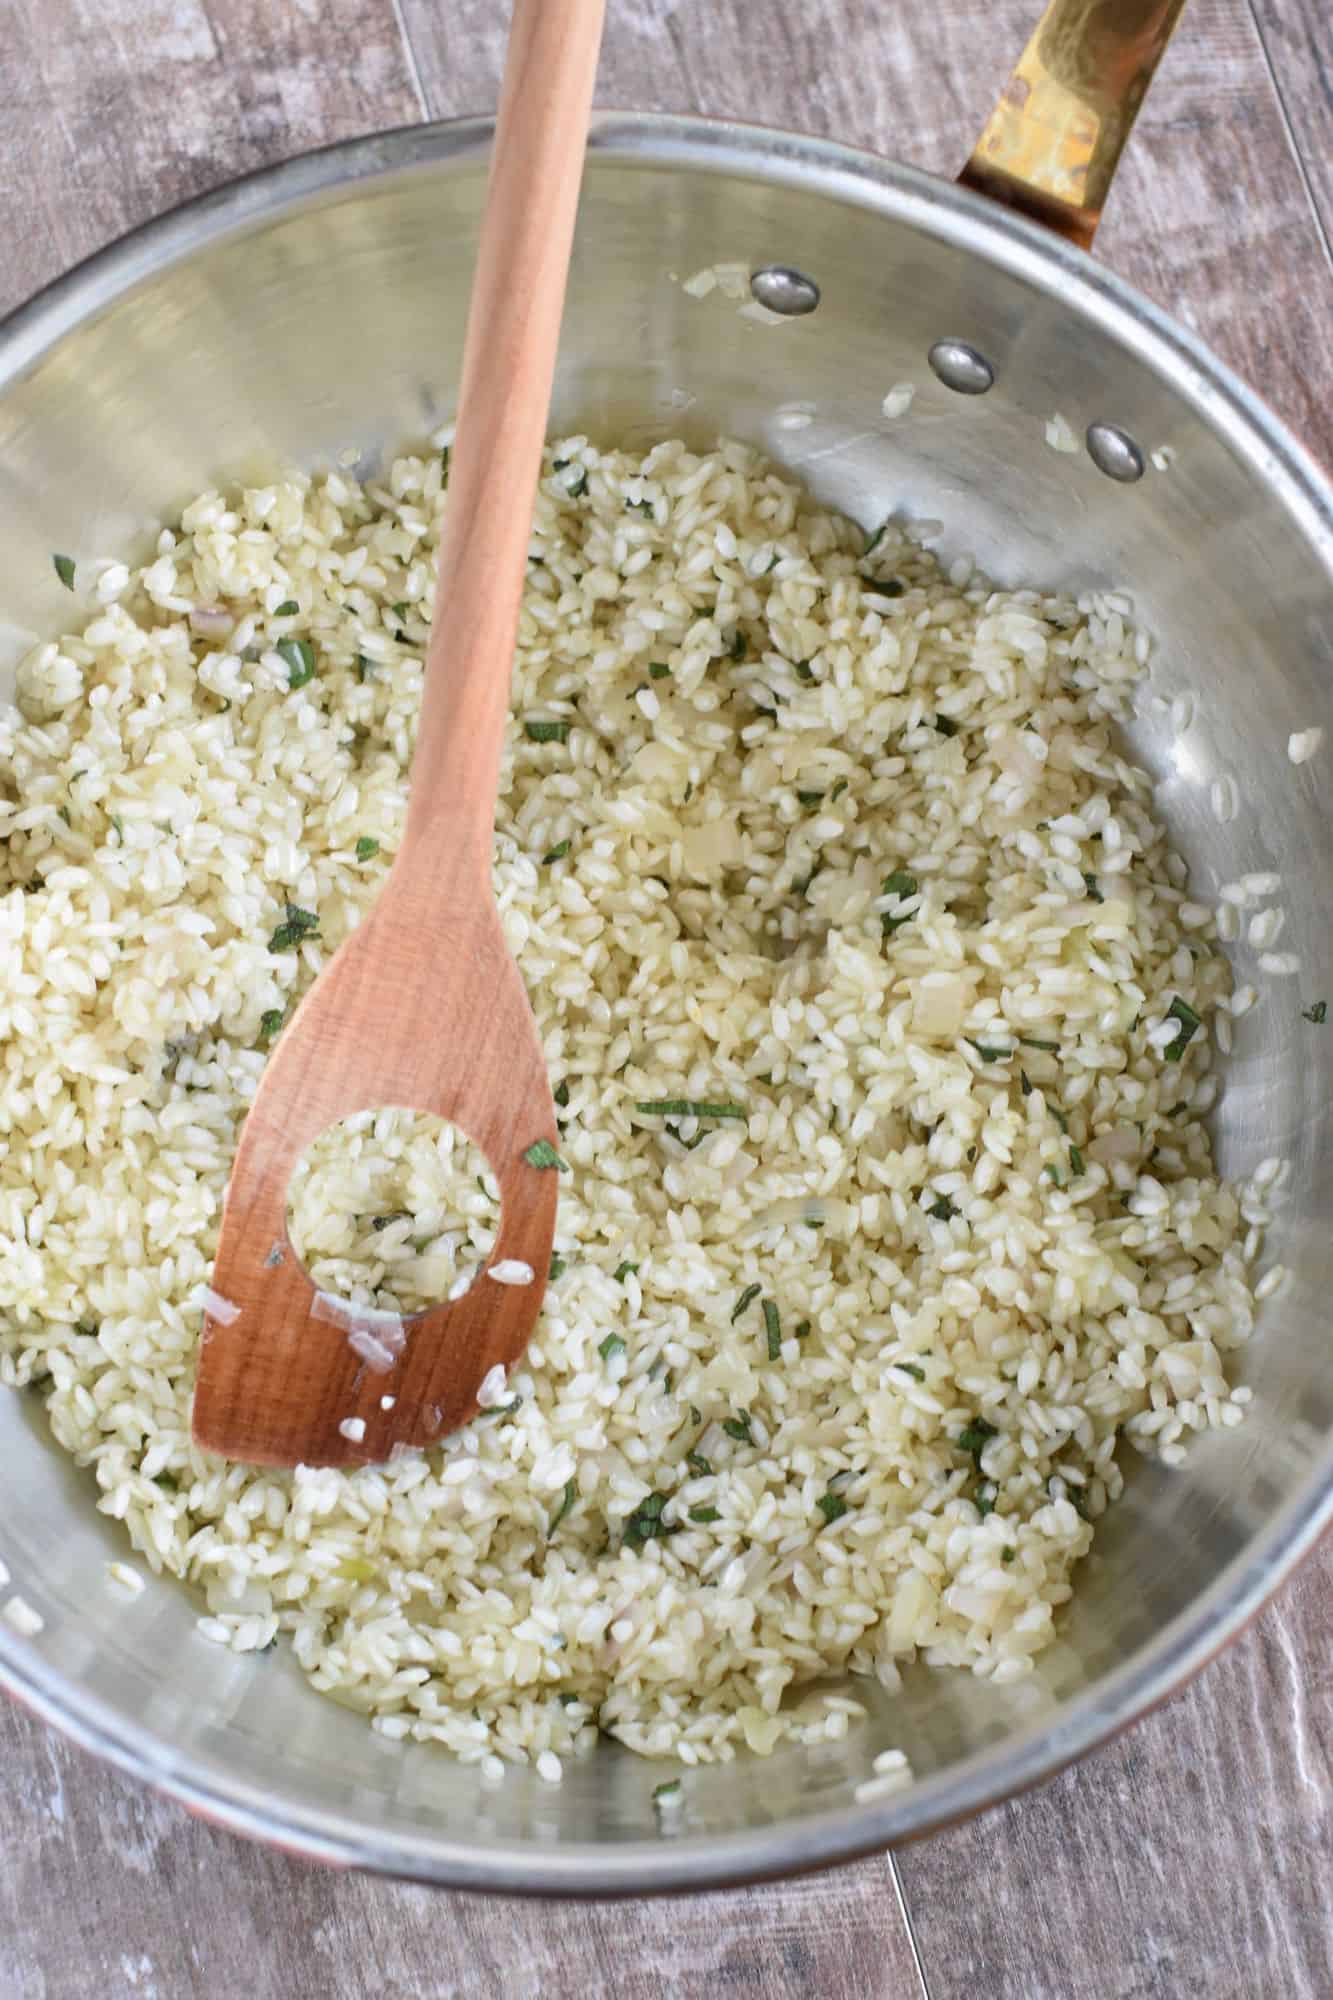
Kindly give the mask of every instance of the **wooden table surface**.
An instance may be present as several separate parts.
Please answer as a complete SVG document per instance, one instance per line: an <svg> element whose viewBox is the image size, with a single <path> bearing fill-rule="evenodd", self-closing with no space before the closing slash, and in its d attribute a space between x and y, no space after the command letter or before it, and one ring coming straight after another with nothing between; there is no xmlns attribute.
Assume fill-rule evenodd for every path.
<svg viewBox="0 0 1333 2000"><path fill-rule="evenodd" d="M541 1905L454 1896L318 1870L198 1824L0 1703L0 2000L445 2000L581 2000L708 1996L880 2000L979 2000L1323 2000L1333 1993L1333 1549L1325 1548L1202 1679L1120 1740L1040 1791L898 1857L923 1969L914 1968L887 1857L802 1882L669 1904ZM507 10L498 0L0 0L0 312L119 231L234 174L345 136L492 105ZM1326 462L1333 461L1333 31L1328 0L1192 0L1141 120L1099 241L1099 254L1189 324L1256 386ZM612 0L599 102L742 116L823 133L949 173L961 162L1038 8L1026 0Z"/></svg>

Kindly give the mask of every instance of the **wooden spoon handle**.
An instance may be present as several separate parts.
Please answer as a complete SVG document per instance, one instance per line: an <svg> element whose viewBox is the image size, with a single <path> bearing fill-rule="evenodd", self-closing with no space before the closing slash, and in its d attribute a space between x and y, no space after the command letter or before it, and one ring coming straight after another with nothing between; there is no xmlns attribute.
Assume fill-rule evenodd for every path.
<svg viewBox="0 0 1333 2000"><path fill-rule="evenodd" d="M479 253L469 313L432 634L427 660L404 851L419 853L435 874L477 870L488 898L494 812L520 599L551 391L605 0L515 0Z"/></svg>

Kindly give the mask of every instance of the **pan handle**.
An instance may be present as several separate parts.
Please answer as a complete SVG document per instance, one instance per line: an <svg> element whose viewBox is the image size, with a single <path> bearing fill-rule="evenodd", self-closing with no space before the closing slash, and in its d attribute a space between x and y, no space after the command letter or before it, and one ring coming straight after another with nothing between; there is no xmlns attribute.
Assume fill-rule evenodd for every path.
<svg viewBox="0 0 1333 2000"><path fill-rule="evenodd" d="M964 185L1024 213L1086 249L1091 244L1118 161L1152 77L1183 9L1184 0L1050 0L959 178Z"/></svg>

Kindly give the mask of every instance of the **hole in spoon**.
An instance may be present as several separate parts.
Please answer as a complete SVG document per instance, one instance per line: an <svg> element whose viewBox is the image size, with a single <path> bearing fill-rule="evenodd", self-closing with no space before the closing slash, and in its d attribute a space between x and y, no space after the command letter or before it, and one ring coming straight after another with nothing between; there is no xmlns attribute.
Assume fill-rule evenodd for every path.
<svg viewBox="0 0 1333 2000"><path fill-rule="evenodd" d="M337 1317L336 1301L375 1312L410 1314L463 1295L490 1262L499 1227L501 1207L497 1183L484 1154L461 1129L438 1116L397 1107L354 1114L323 1130L299 1158L289 1184L286 1220L292 1246L318 1292L328 1296L325 1313ZM392 1345L392 1320L385 1327Z"/></svg>

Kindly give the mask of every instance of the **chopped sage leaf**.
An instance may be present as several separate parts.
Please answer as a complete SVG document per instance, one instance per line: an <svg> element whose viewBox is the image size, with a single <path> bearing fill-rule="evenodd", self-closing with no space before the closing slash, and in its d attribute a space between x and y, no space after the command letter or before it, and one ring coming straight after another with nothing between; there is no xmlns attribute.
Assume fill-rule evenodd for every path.
<svg viewBox="0 0 1333 2000"><path fill-rule="evenodd" d="M624 1261L617 1268L614 1274L615 1281L623 1284L629 1275L636 1273L639 1269L639 1263Z"/></svg>
<svg viewBox="0 0 1333 2000"><path fill-rule="evenodd" d="M720 1512L717 1508L709 1506L697 1506L689 1509L689 1519L694 1522L704 1524L713 1523L721 1518Z"/></svg>
<svg viewBox="0 0 1333 2000"><path fill-rule="evenodd" d="M297 949L303 941L318 934L320 921L318 914L289 903L285 907L285 920L274 930L268 944L269 952L276 953Z"/></svg>
<svg viewBox="0 0 1333 2000"><path fill-rule="evenodd" d="M1327 1019L1327 1003L1324 999L1314 1003L1308 1008L1302 1010L1302 1018L1313 1025L1324 1025Z"/></svg>
<svg viewBox="0 0 1333 2000"><path fill-rule="evenodd" d="M656 1800L666 1799L678 1795L682 1787L682 1780L678 1778L662 1782L654 1788L652 1796Z"/></svg>
<svg viewBox="0 0 1333 2000"><path fill-rule="evenodd" d="M522 1157L530 1165L537 1168L548 1169L554 1168L561 1172L568 1172L569 1168L554 1146L547 1139L539 1139L524 1149Z"/></svg>
<svg viewBox="0 0 1333 2000"><path fill-rule="evenodd" d="M648 1540L662 1538L675 1531L662 1522L662 1515L668 1496L655 1492L647 1497L627 1520L624 1526L624 1540L630 1547L638 1547Z"/></svg>
<svg viewBox="0 0 1333 2000"><path fill-rule="evenodd" d="M710 1461L696 1451L690 1451L685 1454L685 1464L696 1474L702 1476L711 1475L712 1469Z"/></svg>
<svg viewBox="0 0 1333 2000"><path fill-rule="evenodd" d="M1022 1045L1050 1053L1058 1053L1059 1047L1058 1042L1021 1034L1018 1039Z"/></svg>
<svg viewBox="0 0 1333 2000"><path fill-rule="evenodd" d="M649 667L650 679L662 679L670 676L672 671L670 665L664 662L652 662Z"/></svg>
<svg viewBox="0 0 1333 2000"><path fill-rule="evenodd" d="M640 1114L673 1117L691 1117L703 1119L744 1119L747 1115L743 1107L734 1103L682 1099L638 1100L635 1108Z"/></svg>
<svg viewBox="0 0 1333 2000"><path fill-rule="evenodd" d="M1101 905L1105 899L1100 889L1096 876L1088 871L1082 871L1087 894L1092 901Z"/></svg>
<svg viewBox="0 0 1333 2000"><path fill-rule="evenodd" d="M752 1283L743 1289L739 1295L733 1308L730 1318L730 1323L735 1324L749 1306L760 1294L762 1287L759 1283Z"/></svg>
<svg viewBox="0 0 1333 2000"><path fill-rule="evenodd" d="M749 1444L753 1442L751 1431L752 1418L749 1412L745 1411L738 1416L724 1420L721 1427L725 1434L738 1441Z"/></svg>
<svg viewBox="0 0 1333 2000"><path fill-rule="evenodd" d="M770 1299L764 1299L762 1307L766 1336L767 1357L771 1361L778 1361L781 1353L781 1329L779 1312L775 1302Z"/></svg>
<svg viewBox="0 0 1333 2000"><path fill-rule="evenodd" d="M927 1213L935 1219L947 1222L960 1212L955 1205L947 1196L941 1195L927 1208Z"/></svg>
<svg viewBox="0 0 1333 2000"><path fill-rule="evenodd" d="M925 1372L916 1364L902 1361L891 1364L894 1369L907 1374L919 1382L925 1382Z"/></svg>
<svg viewBox="0 0 1333 2000"><path fill-rule="evenodd" d="M819 1497L816 1504L823 1515L826 1524L830 1524L842 1517L848 1512L848 1503L837 1493L827 1492Z"/></svg>
<svg viewBox="0 0 1333 2000"><path fill-rule="evenodd" d="M289 689L295 690L307 684L315 676L315 656L313 648L307 640L287 639L278 642L275 650L287 665L289 673Z"/></svg>
<svg viewBox="0 0 1333 2000"><path fill-rule="evenodd" d="M1011 1058L1014 1052L1011 1048L985 1044L971 1037L965 1037L984 1062L992 1062L1005 1061Z"/></svg>
<svg viewBox="0 0 1333 2000"><path fill-rule="evenodd" d="M955 737L959 732L961 725L953 719L942 714L937 714L935 718L935 727L938 733L947 738Z"/></svg>
<svg viewBox="0 0 1333 2000"><path fill-rule="evenodd" d="M1163 1052L1165 1061L1175 1062L1180 1060L1188 1044L1202 1024L1200 1015L1182 998L1176 996L1167 1010L1167 1017L1175 1019L1180 1025L1179 1031Z"/></svg>
<svg viewBox="0 0 1333 2000"><path fill-rule="evenodd" d="M271 615L276 618L285 618L298 615L300 606L295 599L288 599L277 606Z"/></svg>
<svg viewBox="0 0 1333 2000"><path fill-rule="evenodd" d="M815 677L811 663L807 659L794 663L794 671L799 679L808 683L814 681Z"/></svg>
<svg viewBox="0 0 1333 2000"><path fill-rule="evenodd" d="M571 841L567 838L559 843L545 854L543 858L543 865L549 865L564 858L570 853Z"/></svg>
<svg viewBox="0 0 1333 2000"><path fill-rule="evenodd" d="M566 742L570 736L571 724L568 720L552 720L530 719L524 722L524 731L529 740L535 743Z"/></svg>
<svg viewBox="0 0 1333 2000"><path fill-rule="evenodd" d="M975 1417L954 1440L959 1449L973 1456L979 1468L982 1454L988 1442L998 1435L997 1428L981 1417Z"/></svg>
<svg viewBox="0 0 1333 2000"><path fill-rule="evenodd" d="M565 1485L561 1501L549 1523L548 1535L553 1534L573 1506L577 1491L575 1479L570 1479Z"/></svg>
<svg viewBox="0 0 1333 2000"><path fill-rule="evenodd" d="M379 842L376 838L369 836L359 836L355 845L355 856L358 861L366 861L379 852Z"/></svg>
<svg viewBox="0 0 1333 2000"><path fill-rule="evenodd" d="M556 1087L553 1094L555 1104L561 1108L567 1108L570 1101L570 1092L568 1082L563 1080Z"/></svg>
<svg viewBox="0 0 1333 2000"><path fill-rule="evenodd" d="M905 595L906 586L898 579L879 580L861 576L862 589L892 600Z"/></svg>
<svg viewBox="0 0 1333 2000"><path fill-rule="evenodd" d="M265 1010L261 1015L259 1027L259 1038L261 1046L268 1046L280 1031L286 1018L286 1011L282 1009Z"/></svg>
<svg viewBox="0 0 1333 2000"><path fill-rule="evenodd" d="M608 1361L627 1352L626 1342L618 1335L610 1334L599 1344L598 1351L604 1361Z"/></svg>
<svg viewBox="0 0 1333 2000"><path fill-rule="evenodd" d="M74 559L65 554L53 554L52 559L53 566L60 581L66 589L72 592L75 586L76 565Z"/></svg>
<svg viewBox="0 0 1333 2000"><path fill-rule="evenodd" d="M1069 1147L1069 1156L1071 1171L1075 1176L1081 1176L1085 1171L1085 1164L1083 1155L1077 1145L1071 1143Z"/></svg>

